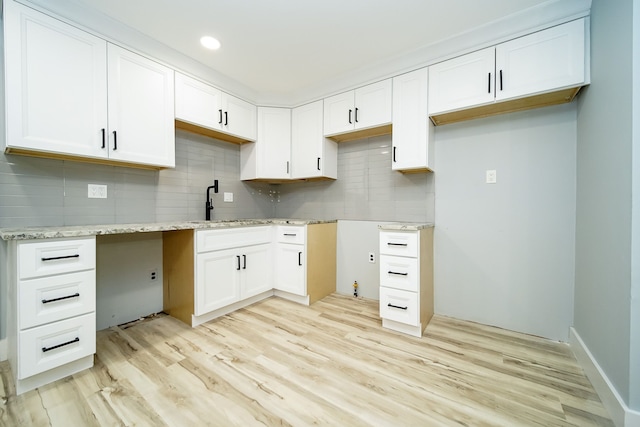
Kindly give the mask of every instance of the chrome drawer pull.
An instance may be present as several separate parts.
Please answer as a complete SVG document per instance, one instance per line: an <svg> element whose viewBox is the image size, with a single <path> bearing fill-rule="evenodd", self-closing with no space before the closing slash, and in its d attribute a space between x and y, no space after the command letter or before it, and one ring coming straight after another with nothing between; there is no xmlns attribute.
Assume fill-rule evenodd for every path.
<svg viewBox="0 0 640 427"><path fill-rule="evenodd" d="M76 255L71 255L55 257L42 257L41 259L43 262L55 260L66 259L74 258L78 258L81 256L78 254L74 254Z"/></svg>
<svg viewBox="0 0 640 427"><path fill-rule="evenodd" d="M42 347L42 352L46 352L72 344L80 341L79 337L76 337L76 338L70 341L60 344L50 347Z"/></svg>
<svg viewBox="0 0 640 427"><path fill-rule="evenodd" d="M409 245L406 243L387 243L388 246L403 246L405 247Z"/></svg>
<svg viewBox="0 0 640 427"><path fill-rule="evenodd" d="M42 303L45 304L49 303L77 297L81 296L80 295L79 293L75 293L75 294L57 298L51 299L42 299Z"/></svg>
<svg viewBox="0 0 640 427"><path fill-rule="evenodd" d="M390 271L388 271L388 274L399 275L403 276L407 276L409 274L407 273L402 273Z"/></svg>
<svg viewBox="0 0 640 427"><path fill-rule="evenodd" d="M394 305L390 303L388 303L388 307L396 308L398 309L407 310L408 307L402 307Z"/></svg>

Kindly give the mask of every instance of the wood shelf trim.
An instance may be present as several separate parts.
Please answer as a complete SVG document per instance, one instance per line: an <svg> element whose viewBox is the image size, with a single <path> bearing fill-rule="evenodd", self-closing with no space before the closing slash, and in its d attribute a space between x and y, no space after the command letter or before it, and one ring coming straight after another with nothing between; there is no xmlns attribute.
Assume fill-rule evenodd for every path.
<svg viewBox="0 0 640 427"><path fill-rule="evenodd" d="M581 86L567 89L521 98L493 103L481 106L434 115L430 116L433 123L437 126L501 114L514 112L555 105L572 102L575 97L581 88Z"/></svg>

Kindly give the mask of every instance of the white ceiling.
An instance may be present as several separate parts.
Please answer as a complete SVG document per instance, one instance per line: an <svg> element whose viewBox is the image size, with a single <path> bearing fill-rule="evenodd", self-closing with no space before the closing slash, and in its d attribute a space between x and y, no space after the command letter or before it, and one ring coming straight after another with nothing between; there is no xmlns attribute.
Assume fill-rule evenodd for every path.
<svg viewBox="0 0 640 427"><path fill-rule="evenodd" d="M361 69L369 65L374 66L476 28L485 26L538 5L555 2L543 0L271 0L73 0L77 3L107 15L233 79L257 93L279 96L286 96ZM221 40L222 46L219 51L208 51L198 44L202 35L211 35Z"/></svg>

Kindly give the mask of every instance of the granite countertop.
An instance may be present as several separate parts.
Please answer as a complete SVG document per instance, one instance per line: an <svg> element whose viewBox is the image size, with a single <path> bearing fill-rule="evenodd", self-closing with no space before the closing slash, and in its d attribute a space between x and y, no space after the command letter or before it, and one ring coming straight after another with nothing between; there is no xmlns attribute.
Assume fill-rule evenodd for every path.
<svg viewBox="0 0 640 427"><path fill-rule="evenodd" d="M155 223L117 224L93 225L67 226L8 228L0 228L0 238L4 240L15 240L44 239L78 237L98 235L121 234L195 229L193 230L238 227L261 225L302 225L328 223L335 223L337 220L274 219L241 219L239 220L216 220L208 221L204 220L163 222Z"/></svg>
<svg viewBox="0 0 640 427"><path fill-rule="evenodd" d="M420 230L434 227L434 223L390 223L388 224L382 224L377 227L381 230L390 231L416 231Z"/></svg>

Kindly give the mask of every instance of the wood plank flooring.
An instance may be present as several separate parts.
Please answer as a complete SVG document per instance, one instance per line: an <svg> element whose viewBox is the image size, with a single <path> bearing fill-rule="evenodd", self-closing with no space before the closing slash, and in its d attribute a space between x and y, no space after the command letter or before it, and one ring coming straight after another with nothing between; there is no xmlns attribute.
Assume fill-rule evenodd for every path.
<svg viewBox="0 0 640 427"><path fill-rule="evenodd" d="M377 302L333 294L307 308L278 298L271 298L193 329L166 314L98 332L95 367L16 398L7 361L0 364L0 426L299 426L318 425L357 426L613 426L597 395L575 360L568 345L464 321L435 316L420 339L381 329Z"/></svg>

